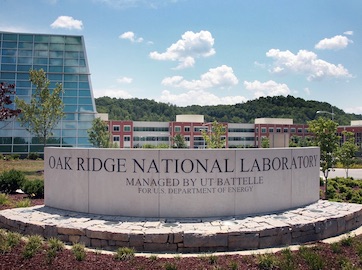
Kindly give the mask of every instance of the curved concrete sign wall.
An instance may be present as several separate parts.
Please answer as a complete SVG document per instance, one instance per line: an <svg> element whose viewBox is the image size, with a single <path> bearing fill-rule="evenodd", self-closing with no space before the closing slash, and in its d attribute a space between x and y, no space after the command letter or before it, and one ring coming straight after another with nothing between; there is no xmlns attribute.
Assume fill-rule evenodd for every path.
<svg viewBox="0 0 362 270"><path fill-rule="evenodd" d="M319 199L319 148L305 148L257 149L178 150L168 149L161 150L125 149L87 149L65 148L45 148L45 206L87 213L144 217L208 217L244 215L278 211L306 205L315 202Z"/></svg>

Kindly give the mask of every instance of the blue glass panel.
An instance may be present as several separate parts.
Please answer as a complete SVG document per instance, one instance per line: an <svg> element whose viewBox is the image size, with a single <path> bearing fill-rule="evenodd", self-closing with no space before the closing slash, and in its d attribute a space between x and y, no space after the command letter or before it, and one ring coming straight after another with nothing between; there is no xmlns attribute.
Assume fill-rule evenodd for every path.
<svg viewBox="0 0 362 270"><path fill-rule="evenodd" d="M89 128L91 124L90 122L80 121L78 123L78 129L87 129Z"/></svg>
<svg viewBox="0 0 362 270"><path fill-rule="evenodd" d="M33 62L33 58L29 57L19 57L18 59L18 63L20 64L24 64L31 65Z"/></svg>
<svg viewBox="0 0 362 270"><path fill-rule="evenodd" d="M30 145L30 152L43 152L44 148L43 145Z"/></svg>
<svg viewBox="0 0 362 270"><path fill-rule="evenodd" d="M6 80L10 80L8 79L14 80L15 78L15 73L10 72L12 73L7 72L3 72L1 73L0 74L0 78L4 80L4 79Z"/></svg>
<svg viewBox="0 0 362 270"><path fill-rule="evenodd" d="M65 67L64 70L64 72L69 73L79 73L79 68L77 67Z"/></svg>
<svg viewBox="0 0 362 270"><path fill-rule="evenodd" d="M45 35L35 35L35 42L39 42L48 43L49 41L49 36Z"/></svg>
<svg viewBox="0 0 362 270"><path fill-rule="evenodd" d="M63 71L63 67L61 66L50 66L49 68L49 72L54 72L61 73Z"/></svg>
<svg viewBox="0 0 362 270"><path fill-rule="evenodd" d="M58 137L62 136L61 135L61 130L57 129L54 129L53 132L53 136Z"/></svg>
<svg viewBox="0 0 362 270"><path fill-rule="evenodd" d="M28 142L28 138L27 137L23 138L25 137L14 137L14 144L26 144Z"/></svg>
<svg viewBox="0 0 362 270"><path fill-rule="evenodd" d="M76 59L66 59L65 61L65 65L68 66L78 66L78 60Z"/></svg>
<svg viewBox="0 0 362 270"><path fill-rule="evenodd" d="M31 83L30 81L17 81L17 82L16 86L21 87L29 87L30 89Z"/></svg>
<svg viewBox="0 0 362 270"><path fill-rule="evenodd" d="M32 57L32 51L30 50L19 50L18 55L21 57Z"/></svg>
<svg viewBox="0 0 362 270"><path fill-rule="evenodd" d="M34 70L38 70L42 69L46 72L48 72L48 66L46 65L35 65L33 66Z"/></svg>
<svg viewBox="0 0 362 270"><path fill-rule="evenodd" d="M32 68L31 65L18 65L17 70L20 71L28 71Z"/></svg>
<svg viewBox="0 0 362 270"><path fill-rule="evenodd" d="M80 114L79 117L79 121L94 121L92 120L96 117L95 116L94 114Z"/></svg>
<svg viewBox="0 0 362 270"><path fill-rule="evenodd" d="M63 138L63 144L77 145L76 144L76 138L74 137L65 137L67 138Z"/></svg>
<svg viewBox="0 0 362 270"><path fill-rule="evenodd" d="M63 127L61 128L66 129L76 129L77 127L77 121L63 121L62 125Z"/></svg>
<svg viewBox="0 0 362 270"><path fill-rule="evenodd" d="M63 58L63 51L50 51L49 54L50 57L53 58Z"/></svg>
<svg viewBox="0 0 362 270"><path fill-rule="evenodd" d="M80 45L72 45L66 44L65 46L65 50L68 51L80 51L82 50L82 46Z"/></svg>
<svg viewBox="0 0 362 270"><path fill-rule="evenodd" d="M48 50L48 44L42 43L37 43L34 45L34 49L37 50Z"/></svg>
<svg viewBox="0 0 362 270"><path fill-rule="evenodd" d="M79 44L83 43L81 41L81 37L77 37L67 36L66 39L66 43L69 44Z"/></svg>
<svg viewBox="0 0 362 270"><path fill-rule="evenodd" d="M86 66L85 60L81 60L83 59L79 60L79 66L84 66L82 67Z"/></svg>
<svg viewBox="0 0 362 270"><path fill-rule="evenodd" d="M88 73L88 71L86 67L80 67L79 69L79 73Z"/></svg>
<svg viewBox="0 0 362 270"><path fill-rule="evenodd" d="M2 52L3 55L14 56L16 55L17 50L11 49L3 49Z"/></svg>
<svg viewBox="0 0 362 270"><path fill-rule="evenodd" d="M0 145L0 152L4 152L3 153L7 152L11 152L11 145Z"/></svg>
<svg viewBox="0 0 362 270"><path fill-rule="evenodd" d="M8 34L4 33L3 36L3 40L9 40L16 41L17 39L17 34Z"/></svg>
<svg viewBox="0 0 362 270"><path fill-rule="evenodd" d="M12 142L12 138L10 137L0 137L0 144L11 144Z"/></svg>
<svg viewBox="0 0 362 270"><path fill-rule="evenodd" d="M27 73L17 73L17 77L18 81L20 79L26 80L29 80L29 74Z"/></svg>
<svg viewBox="0 0 362 270"><path fill-rule="evenodd" d="M78 83L76 82L64 82L64 88L75 88L76 89L78 87Z"/></svg>
<svg viewBox="0 0 362 270"><path fill-rule="evenodd" d="M79 81L87 81L88 83L88 75L79 75Z"/></svg>
<svg viewBox="0 0 362 270"><path fill-rule="evenodd" d="M50 44L50 50L59 51L64 51L65 47L65 45L63 44Z"/></svg>
<svg viewBox="0 0 362 270"><path fill-rule="evenodd" d="M79 112L93 112L93 106L83 105L81 106L79 106Z"/></svg>
<svg viewBox="0 0 362 270"><path fill-rule="evenodd" d="M77 61L79 57L79 53L77 52L66 52L65 54L65 58L77 59Z"/></svg>
<svg viewBox="0 0 362 270"><path fill-rule="evenodd" d="M17 42L5 42L5 40L2 44L2 47L5 48L17 48Z"/></svg>
<svg viewBox="0 0 362 270"><path fill-rule="evenodd" d="M78 98L78 103L81 104L88 105L92 105L92 100L89 96L89 98Z"/></svg>
<svg viewBox="0 0 362 270"><path fill-rule="evenodd" d="M21 34L19 36L19 41L31 41L32 43L33 39L33 35Z"/></svg>
<svg viewBox="0 0 362 270"><path fill-rule="evenodd" d="M84 88L89 89L89 83L87 82L80 82L79 84L79 88Z"/></svg>
<svg viewBox="0 0 362 270"><path fill-rule="evenodd" d="M53 43L64 43L65 41L65 40L64 36L50 36L50 42Z"/></svg>
<svg viewBox="0 0 362 270"><path fill-rule="evenodd" d="M39 65L48 65L48 59L46 58L34 58L34 64Z"/></svg>
<svg viewBox="0 0 362 270"><path fill-rule="evenodd" d="M73 97L63 97L63 100L64 104L69 105L76 105L77 103L77 99Z"/></svg>
<svg viewBox="0 0 362 270"><path fill-rule="evenodd" d="M48 56L48 51L34 51L34 56L36 57L40 57L47 58Z"/></svg>
<svg viewBox="0 0 362 270"><path fill-rule="evenodd" d="M78 137L78 144L80 145L89 144L89 142L88 137Z"/></svg>
<svg viewBox="0 0 362 270"><path fill-rule="evenodd" d="M62 119L67 120L76 120L76 114L72 113L66 113L64 118Z"/></svg>
<svg viewBox="0 0 362 270"><path fill-rule="evenodd" d="M28 89L17 88L16 91L17 96L23 96L21 95L25 96L30 95L30 90Z"/></svg>
<svg viewBox="0 0 362 270"><path fill-rule="evenodd" d="M16 58L14 57L2 57L2 58L1 62L4 63L16 63Z"/></svg>
<svg viewBox="0 0 362 270"><path fill-rule="evenodd" d="M77 106L73 105L65 105L64 108L64 112L76 112L77 110Z"/></svg>
<svg viewBox="0 0 362 270"><path fill-rule="evenodd" d="M62 75L60 74L48 74L48 78L49 80L62 81Z"/></svg>
<svg viewBox="0 0 362 270"><path fill-rule="evenodd" d="M30 49L34 48L33 47L33 43L25 42L19 42L19 48Z"/></svg>
<svg viewBox="0 0 362 270"><path fill-rule="evenodd" d="M62 136L65 137L76 137L76 130L68 129L70 130L62 130Z"/></svg>
<svg viewBox="0 0 362 270"><path fill-rule="evenodd" d="M76 82L78 81L78 75L70 75L66 74L65 76L64 74L64 81L69 81L67 82L71 81Z"/></svg>
<svg viewBox="0 0 362 270"><path fill-rule="evenodd" d="M53 58L49 59L49 64L55 66L62 66L63 64L63 59L59 58Z"/></svg>
<svg viewBox="0 0 362 270"><path fill-rule="evenodd" d="M63 96L69 96L76 97L77 95L77 90L65 90Z"/></svg>
<svg viewBox="0 0 362 270"><path fill-rule="evenodd" d="M79 92L79 96L85 96L89 97L90 95L90 91L88 90L80 90Z"/></svg>
<svg viewBox="0 0 362 270"><path fill-rule="evenodd" d="M5 71L15 71L16 69L16 65L8 64L2 64L1 67L2 70Z"/></svg>

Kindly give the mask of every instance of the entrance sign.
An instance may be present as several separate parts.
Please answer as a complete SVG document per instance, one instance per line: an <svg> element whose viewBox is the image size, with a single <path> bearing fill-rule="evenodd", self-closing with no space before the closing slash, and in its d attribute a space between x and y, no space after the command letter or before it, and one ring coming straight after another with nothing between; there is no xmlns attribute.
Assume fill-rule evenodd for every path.
<svg viewBox="0 0 362 270"><path fill-rule="evenodd" d="M319 201L319 184L320 150L316 146L307 148L251 149L122 149L47 148L45 150L45 205L61 209L96 214L141 217L172 217L179 218L234 216L275 212L302 206Z"/></svg>

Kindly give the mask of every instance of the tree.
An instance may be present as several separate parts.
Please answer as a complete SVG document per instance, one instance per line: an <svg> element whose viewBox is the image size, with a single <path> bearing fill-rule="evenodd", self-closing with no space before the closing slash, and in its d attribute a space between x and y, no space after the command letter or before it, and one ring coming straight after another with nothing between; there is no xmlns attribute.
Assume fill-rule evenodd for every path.
<svg viewBox="0 0 362 270"><path fill-rule="evenodd" d="M20 109L11 109L10 106L13 103L10 96L11 95L15 94L15 85L13 84L9 84L2 82L0 82L0 121L2 121L8 119L12 117L18 116L18 114L22 112L21 111Z"/></svg>
<svg viewBox="0 0 362 270"><path fill-rule="evenodd" d="M268 137L262 137L261 143L261 147L264 148L270 148L270 142Z"/></svg>
<svg viewBox="0 0 362 270"><path fill-rule="evenodd" d="M43 69L38 70L30 70L29 77L32 84L36 86L36 88L31 97L30 104L16 97L15 102L17 106L22 112L19 116L18 120L23 127L32 134L39 138L45 147L49 138L53 135L52 131L65 114L63 110L64 106L62 99L60 95L63 91L61 84L56 84L55 88L51 90L49 89L50 81L47 79L46 74Z"/></svg>
<svg viewBox="0 0 362 270"><path fill-rule="evenodd" d="M337 152L337 156L339 161L343 166L345 169L346 174L346 178L348 178L348 171L351 166L355 163L355 153L357 152L358 148L358 147L355 143L354 133L345 131L342 133L345 138L345 140L343 144L339 148Z"/></svg>
<svg viewBox="0 0 362 270"><path fill-rule="evenodd" d="M95 118L92 123L92 126L88 131L89 140L92 145L98 148L110 148L111 146L110 133L109 133L107 124L100 118Z"/></svg>
<svg viewBox="0 0 362 270"><path fill-rule="evenodd" d="M172 147L175 148L188 148L187 144L186 144L184 136L181 134L176 134L172 139L173 143Z"/></svg>
<svg viewBox="0 0 362 270"><path fill-rule="evenodd" d="M212 124L212 128L211 132L207 132L206 130L202 130L202 135L208 149L209 148L221 148L225 147L225 141L226 141L225 137L222 136L225 135L225 128L223 124L216 121L215 120Z"/></svg>
<svg viewBox="0 0 362 270"><path fill-rule="evenodd" d="M320 166L324 176L325 180L325 197L327 200L327 190L328 176L330 169L334 166L336 161L335 156L336 158L336 152L338 148L338 144L339 138L336 133L338 124L332 120L321 117L319 118L308 122L309 127L309 131L314 135L314 145L315 145L320 147Z"/></svg>

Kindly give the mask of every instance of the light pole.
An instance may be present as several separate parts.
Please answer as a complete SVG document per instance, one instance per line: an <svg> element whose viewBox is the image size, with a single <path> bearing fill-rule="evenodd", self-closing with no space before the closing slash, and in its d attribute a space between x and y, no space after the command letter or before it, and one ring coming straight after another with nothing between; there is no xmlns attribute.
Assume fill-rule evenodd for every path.
<svg viewBox="0 0 362 270"><path fill-rule="evenodd" d="M316 114L327 113L325 114L330 114L332 118L332 121L334 121L334 114L335 116L333 109L333 107L331 108L332 112L324 111L319 111L319 109L316 113Z"/></svg>

